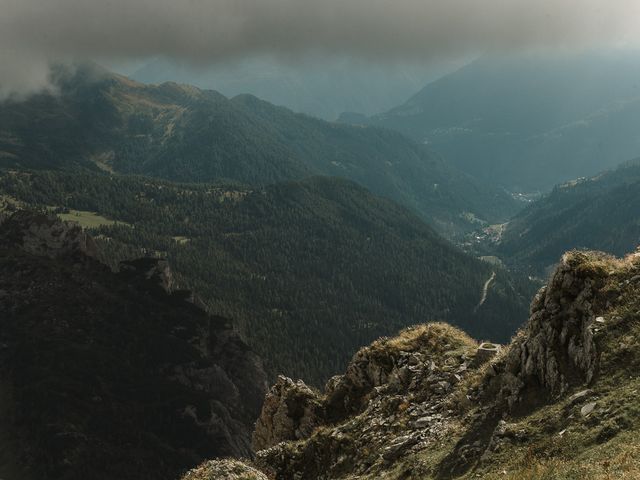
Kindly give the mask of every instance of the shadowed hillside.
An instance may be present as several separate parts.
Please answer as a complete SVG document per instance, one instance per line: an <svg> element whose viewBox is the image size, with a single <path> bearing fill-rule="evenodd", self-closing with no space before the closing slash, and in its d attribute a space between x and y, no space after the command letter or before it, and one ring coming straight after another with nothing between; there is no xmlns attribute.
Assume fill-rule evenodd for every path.
<svg viewBox="0 0 640 480"><path fill-rule="evenodd" d="M259 359L239 338L226 318L209 316L189 300L190 292L178 290L166 262L145 258L121 264L117 274L93 258L98 254L94 241L78 227L65 224L53 217L22 211L11 215L0 224L0 428L0 477L15 480L49 479L142 480L173 479L208 456L250 455L250 431L258 413L266 381Z"/></svg>

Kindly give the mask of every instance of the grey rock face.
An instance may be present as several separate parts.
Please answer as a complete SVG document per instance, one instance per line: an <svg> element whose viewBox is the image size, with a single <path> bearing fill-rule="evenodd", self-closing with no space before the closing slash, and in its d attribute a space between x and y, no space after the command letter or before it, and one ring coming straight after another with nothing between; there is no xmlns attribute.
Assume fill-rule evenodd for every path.
<svg viewBox="0 0 640 480"><path fill-rule="evenodd" d="M532 302L530 318L526 326L516 337L503 357L491 364L479 386L478 395L474 398L486 407L473 420L474 425L441 465L441 475L459 475L466 471L473 463L485 458L504 441L505 435L501 428L500 419L519 410L523 412L546 399L561 396L574 386L586 384L592 381L597 370L598 356L592 330L596 316L593 309L593 304L602 272L588 268L589 260L585 253L571 252L563 257L548 285L540 290ZM468 447L479 441L479 448Z"/></svg>
<svg viewBox="0 0 640 480"><path fill-rule="evenodd" d="M500 380L503 384L502 394L511 407L522 399L520 395L525 386L538 385L552 395L563 395L570 386L591 382L597 368L597 354L591 327L595 318L592 307L595 279L593 274L576 268L580 259L574 256L580 254L567 254L562 259L548 286L541 289L532 302L530 318L525 330L515 340L506 356L496 367L501 374Z"/></svg>
<svg viewBox="0 0 640 480"><path fill-rule="evenodd" d="M317 426L324 422L324 411L319 394L311 389L302 381L295 382L291 379L283 376L279 376L275 385L270 389L265 398L261 414L257 422L253 437L253 446L256 451L266 449L283 441L307 438Z"/></svg>
<svg viewBox="0 0 640 480"><path fill-rule="evenodd" d="M451 333L451 327L432 324L407 329L396 338L382 339L360 350L354 357L345 374L331 379L325 388L325 396L320 399L324 405L326 417L322 426L302 442L293 444L283 442L256 452L256 466L275 473L275 478L310 478L328 480L334 478L345 478L344 473L364 475L372 465L391 465L400 458L444 439L455 426L453 406L460 401L455 395L454 386L473 370L468 366L478 345L463 334ZM294 391L299 386L288 379L279 379L276 390L287 384ZM286 426L291 432L292 422L283 421Z"/></svg>

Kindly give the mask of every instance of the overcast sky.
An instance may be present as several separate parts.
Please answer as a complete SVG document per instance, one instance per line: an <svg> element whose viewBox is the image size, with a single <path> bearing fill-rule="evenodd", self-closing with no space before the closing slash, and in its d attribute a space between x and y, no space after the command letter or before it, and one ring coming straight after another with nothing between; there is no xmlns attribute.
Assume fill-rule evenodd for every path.
<svg viewBox="0 0 640 480"><path fill-rule="evenodd" d="M208 64L265 53L274 54L292 61L312 53L349 55L377 62L417 61L424 62L487 52L536 48L551 49L577 49L615 45L636 45L640 37L640 0L177 0L0 0L0 96L12 93L23 93L47 86L48 62L63 60L127 61L160 55L201 64Z"/></svg>

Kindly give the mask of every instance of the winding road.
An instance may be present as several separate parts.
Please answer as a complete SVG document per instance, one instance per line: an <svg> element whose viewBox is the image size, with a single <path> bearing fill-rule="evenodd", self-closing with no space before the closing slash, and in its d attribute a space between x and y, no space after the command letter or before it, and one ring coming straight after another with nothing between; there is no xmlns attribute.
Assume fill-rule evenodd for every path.
<svg viewBox="0 0 640 480"><path fill-rule="evenodd" d="M495 280L496 276L496 272L494 271L490 277L485 283L483 288L481 297L480 301L474 310L475 314L481 306L485 303L488 293L488 291L491 285Z"/></svg>

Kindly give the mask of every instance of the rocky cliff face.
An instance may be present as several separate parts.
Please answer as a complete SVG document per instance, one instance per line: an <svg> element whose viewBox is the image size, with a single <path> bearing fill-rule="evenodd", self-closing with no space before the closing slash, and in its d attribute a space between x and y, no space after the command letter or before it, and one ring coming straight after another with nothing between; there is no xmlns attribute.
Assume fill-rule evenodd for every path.
<svg viewBox="0 0 640 480"><path fill-rule="evenodd" d="M330 479L561 478L575 478L576 472L585 478L640 478L640 466L629 459L640 453L640 402L636 399L640 386L640 321L640 256L633 255L621 260L597 253L571 252L564 256L549 283L532 301L530 320L506 348L484 343L481 347L457 330L443 324L428 324L403 331L397 337L380 340L356 353L345 374L331 379L322 394L310 390L303 383L281 378L268 395L253 439L258 450L255 466L274 479Z"/></svg>
<svg viewBox="0 0 640 480"><path fill-rule="evenodd" d="M280 376L274 386L270 389L265 398L261 414L256 424L253 436L253 446L256 451L267 448L283 441L304 439L309 437L315 428L325 422L326 416L324 407L320 394L306 385L302 381L294 382L289 378Z"/></svg>
<svg viewBox="0 0 640 480"><path fill-rule="evenodd" d="M531 317L524 331L513 343L504 361L498 364L497 368L504 366L504 374L513 376L525 386L535 384L551 395L562 395L573 385L592 381L597 369L597 352L591 327L595 319L596 295L603 286L607 272L587 268L589 258L584 254L573 253L565 255L550 281L535 297L531 306ZM509 398L510 404L524 399L518 398Z"/></svg>
<svg viewBox="0 0 640 480"><path fill-rule="evenodd" d="M190 301L190 293L177 289L167 263L148 258L124 264L116 274L93 258L95 247L91 238L80 229L51 217L19 211L0 223L0 392L0 441L4 451L18 452L10 458L0 454L0 477L16 479L174 479L206 457L251 455L250 434L266 389L266 379L259 360L237 336L228 320L208 315Z"/></svg>
<svg viewBox="0 0 640 480"><path fill-rule="evenodd" d="M470 373L477 346L475 342L461 332L445 324L430 324L405 330L398 337L381 340L357 352L344 375L332 378L326 386L324 395L314 397L313 402L320 405L313 417L314 423L325 425L300 443L277 443L294 437L299 439L303 436L277 435L278 428L271 429L271 441L264 444L266 448L258 453L257 464L276 478L338 478L364 474L371 469L381 471L409 452L423 449L445 437L457 422L449 415L454 399L456 385L463 381ZM275 423L267 402L257 425L271 425ZM289 406L289 410L298 411L304 409L307 399L297 405ZM305 388L302 384L286 381L298 391ZM277 425L286 425L288 420L277 419Z"/></svg>

